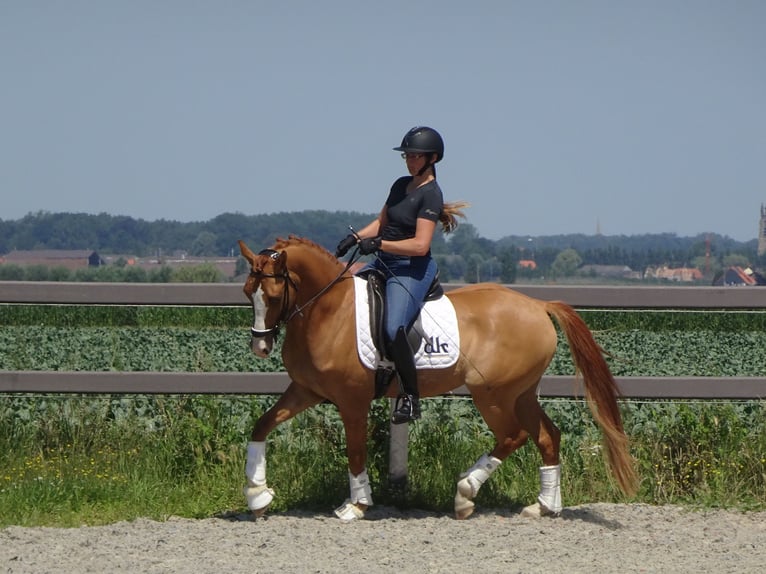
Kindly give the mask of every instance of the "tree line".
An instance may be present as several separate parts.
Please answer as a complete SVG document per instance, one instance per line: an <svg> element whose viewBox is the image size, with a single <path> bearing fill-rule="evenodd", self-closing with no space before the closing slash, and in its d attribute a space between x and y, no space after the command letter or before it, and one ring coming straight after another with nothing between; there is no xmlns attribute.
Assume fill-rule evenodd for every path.
<svg viewBox="0 0 766 574"><path fill-rule="evenodd" d="M278 238L292 234L307 237L332 251L339 240L347 234L349 226L360 229L376 215L356 212L310 210L306 211L251 215L239 213L224 213L207 221L183 222L164 220L148 221L131 217L100 214L36 212L17 220L0 220L0 255L15 250L53 249L94 250L102 254L129 255L143 257L182 252L192 256L238 256L237 240L241 239L254 248L268 247ZM570 275L583 265L622 265L639 272L651 266L695 267L711 274L730 264L766 267L766 257L757 257L757 239L743 242L713 233L684 238L671 233L624 236L569 234L534 236L509 235L498 240L491 240L481 236L478 229L470 223L462 223L455 232L447 236L438 231L433 243L433 252L439 264L443 280L474 282L487 280L514 283L519 276L531 279ZM113 270L81 270L82 277L71 276L66 279L48 276L48 280L100 280L173 281L175 271L157 271L155 275L118 265ZM200 271L201 280L217 280L209 268ZM519 267L519 261L533 261L535 266ZM105 277L89 278L99 273Z"/></svg>

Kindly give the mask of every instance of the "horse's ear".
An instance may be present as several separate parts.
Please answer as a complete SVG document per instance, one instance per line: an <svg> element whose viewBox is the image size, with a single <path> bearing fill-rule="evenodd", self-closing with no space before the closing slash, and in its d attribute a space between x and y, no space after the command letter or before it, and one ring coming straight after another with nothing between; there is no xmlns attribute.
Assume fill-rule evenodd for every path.
<svg viewBox="0 0 766 574"><path fill-rule="evenodd" d="M250 263L251 267L253 267L256 256L242 240L238 240L238 242L242 256Z"/></svg>

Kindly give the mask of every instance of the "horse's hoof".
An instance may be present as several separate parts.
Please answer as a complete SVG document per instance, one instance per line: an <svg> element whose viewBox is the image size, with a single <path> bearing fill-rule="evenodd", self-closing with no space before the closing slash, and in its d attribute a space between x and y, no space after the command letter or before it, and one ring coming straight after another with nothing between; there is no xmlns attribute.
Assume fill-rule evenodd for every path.
<svg viewBox="0 0 766 574"><path fill-rule="evenodd" d="M274 491L265 485L253 485L249 483L244 489L244 494L248 503L248 507L256 518L260 517L266 512L274 497Z"/></svg>
<svg viewBox="0 0 766 574"><path fill-rule="evenodd" d="M532 518L551 517L556 517L560 515L560 511L557 512L549 509L537 502L524 508L520 513L522 517Z"/></svg>
<svg viewBox="0 0 766 574"><path fill-rule="evenodd" d="M541 508L538 502L528 506L523 509L520 514L522 517L531 518L538 518L542 517Z"/></svg>
<svg viewBox="0 0 766 574"><path fill-rule="evenodd" d="M347 499L344 503L333 512L342 522L347 523L364 518L365 512L369 505L361 504L356 504L352 503Z"/></svg>
<svg viewBox="0 0 766 574"><path fill-rule="evenodd" d="M465 476L457 483L457 487L456 504L458 496L462 496L466 499L473 499L477 495L479 487L482 485L477 483L469 476Z"/></svg>
<svg viewBox="0 0 766 574"><path fill-rule="evenodd" d="M468 518L474 513L475 505L473 501L465 497L459 492L455 495L454 509L455 507L455 518L458 520L463 520Z"/></svg>

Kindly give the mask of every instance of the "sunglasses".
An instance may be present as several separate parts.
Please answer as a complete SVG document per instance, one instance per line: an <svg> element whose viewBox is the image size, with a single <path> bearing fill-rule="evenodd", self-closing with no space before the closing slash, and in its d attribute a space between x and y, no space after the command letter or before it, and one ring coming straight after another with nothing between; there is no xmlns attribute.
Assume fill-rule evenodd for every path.
<svg viewBox="0 0 766 574"><path fill-rule="evenodd" d="M417 159L425 156L425 154L423 153L412 153L404 152L400 154L403 159Z"/></svg>

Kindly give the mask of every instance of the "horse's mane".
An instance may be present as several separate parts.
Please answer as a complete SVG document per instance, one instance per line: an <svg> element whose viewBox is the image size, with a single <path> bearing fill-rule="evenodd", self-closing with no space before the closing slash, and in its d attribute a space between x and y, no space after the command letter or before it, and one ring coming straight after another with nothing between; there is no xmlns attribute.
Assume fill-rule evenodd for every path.
<svg viewBox="0 0 766 574"><path fill-rule="evenodd" d="M307 238L297 236L290 234L287 239L278 237L272 249L278 250L297 245L304 246L310 249L317 251L329 260L336 264L339 262L335 256L322 246Z"/></svg>

